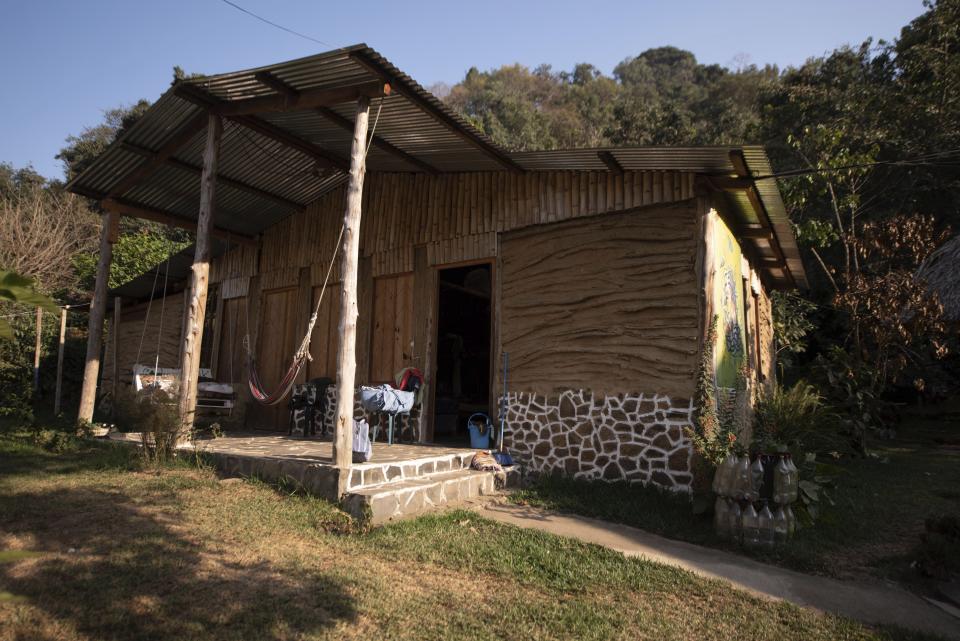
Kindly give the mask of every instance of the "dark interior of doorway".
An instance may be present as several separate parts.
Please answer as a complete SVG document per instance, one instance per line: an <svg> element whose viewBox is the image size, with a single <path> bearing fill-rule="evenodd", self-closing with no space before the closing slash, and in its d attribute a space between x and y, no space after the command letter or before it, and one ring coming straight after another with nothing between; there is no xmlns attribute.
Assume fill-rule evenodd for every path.
<svg viewBox="0 0 960 641"><path fill-rule="evenodd" d="M490 396L491 310L491 266L486 264L441 269L439 273L436 396L434 420L434 442L455 445L468 445L467 419L475 412L489 413Z"/></svg>

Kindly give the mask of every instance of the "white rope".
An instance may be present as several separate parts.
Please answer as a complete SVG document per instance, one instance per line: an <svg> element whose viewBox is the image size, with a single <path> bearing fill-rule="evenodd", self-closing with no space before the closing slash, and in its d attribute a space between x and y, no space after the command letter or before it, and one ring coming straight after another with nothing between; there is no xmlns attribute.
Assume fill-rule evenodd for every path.
<svg viewBox="0 0 960 641"><path fill-rule="evenodd" d="M298 349L294 356L294 362L305 358L309 361L313 361L309 351L310 340L317 321L319 312L334 264L338 255L345 229L345 223L340 229L334 252L328 266L319 296L304 336ZM365 162L373 141L384 101L384 97L381 97L373 126L369 133L362 159L365 169ZM250 353L249 338L249 330L244 342L247 352Z"/></svg>
<svg viewBox="0 0 960 641"><path fill-rule="evenodd" d="M165 301L167 294L170 260L170 255L168 252L166 263L163 295L161 299L161 304L160 321L158 330L157 347L155 357L155 363L154 372L156 373L159 368L159 355L161 344L161 340L163 333L163 328L165 305Z"/></svg>
<svg viewBox="0 0 960 641"><path fill-rule="evenodd" d="M160 263L158 263L155 270L155 275L147 308L144 320L136 357L134 365L139 365L142 348L145 338L146 331L148 324L153 301L155 296L157 282L159 275L160 267ZM114 355L114 359L118 357L118 355Z"/></svg>

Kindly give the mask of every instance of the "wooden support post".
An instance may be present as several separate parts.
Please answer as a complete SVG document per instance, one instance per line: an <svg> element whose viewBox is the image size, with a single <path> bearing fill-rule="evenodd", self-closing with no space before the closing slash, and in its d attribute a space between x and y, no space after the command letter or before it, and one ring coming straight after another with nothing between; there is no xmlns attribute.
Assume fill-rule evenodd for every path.
<svg viewBox="0 0 960 641"><path fill-rule="evenodd" d="M425 378L422 393L417 440L422 443L432 442L433 438L433 423L434 413L433 400L435 396L433 387L435 381L433 363L435 356L436 317L438 292L437 270L429 264L426 245L414 247L414 345L413 364L423 372Z"/></svg>
<svg viewBox="0 0 960 641"><path fill-rule="evenodd" d="M42 318L43 310L39 305L36 309L35 336L35 348L33 374L33 391L34 395L38 394L40 389L39 372L40 359L42 344Z"/></svg>
<svg viewBox="0 0 960 641"><path fill-rule="evenodd" d="M362 194L365 169L365 152L369 115L370 98L363 96L358 99L351 151L350 170L344 224L342 254L342 278L336 388L337 410L334 441L334 462L339 471L338 498L344 495L349 477L352 454L352 438L355 391L357 318L358 314L357 289Z"/></svg>
<svg viewBox="0 0 960 641"><path fill-rule="evenodd" d="M216 176L218 170L219 150L222 133L222 119L214 114L209 114L201 180L200 205L197 224L195 256L191 271L189 303L185 311L184 331L182 336L180 369L181 373L179 406L180 426L179 440L185 440L193 428L196 406L198 381L208 285L211 246L210 239L214 219Z"/></svg>
<svg viewBox="0 0 960 641"><path fill-rule="evenodd" d="M62 379L65 342L65 335L67 319L67 313L70 306L65 306L61 309L59 338L58 345L57 368L54 405L54 415L59 416L61 409Z"/></svg>
<svg viewBox="0 0 960 641"><path fill-rule="evenodd" d="M116 413L117 397L120 368L120 361L119 352L120 342L119 338L121 307L121 298L118 296L114 298L113 321L111 329L111 338L113 358L112 367L112 391L111 416L115 418Z"/></svg>
<svg viewBox="0 0 960 641"><path fill-rule="evenodd" d="M102 225L94 294L91 302L88 320L88 338L87 349L78 415L78 423L87 423L92 422L95 403L100 364L100 356L104 317L113 244L116 240L118 217L115 213L109 212L102 216Z"/></svg>

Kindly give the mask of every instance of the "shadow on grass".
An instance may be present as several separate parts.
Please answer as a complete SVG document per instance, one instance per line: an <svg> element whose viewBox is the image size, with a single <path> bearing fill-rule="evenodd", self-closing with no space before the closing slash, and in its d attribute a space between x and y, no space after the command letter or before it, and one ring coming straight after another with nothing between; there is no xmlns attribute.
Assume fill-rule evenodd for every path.
<svg viewBox="0 0 960 641"><path fill-rule="evenodd" d="M18 613L0 611L0 628L16 619L15 637L43 640L62 638L65 630L98 638L125 639L284 639L317 633L340 622L356 619L355 605L342 579L303 567L290 568L264 562L238 563L204 542L183 535L175 518L176 492L166 491L160 483L156 490L129 495L110 486L26 491L0 495L0 541L12 540L38 554L0 565L0 589L17 597L3 608L28 608ZM31 457L26 451L20 458L5 452L0 459L6 475L8 462ZM83 461L73 463L83 469Z"/></svg>

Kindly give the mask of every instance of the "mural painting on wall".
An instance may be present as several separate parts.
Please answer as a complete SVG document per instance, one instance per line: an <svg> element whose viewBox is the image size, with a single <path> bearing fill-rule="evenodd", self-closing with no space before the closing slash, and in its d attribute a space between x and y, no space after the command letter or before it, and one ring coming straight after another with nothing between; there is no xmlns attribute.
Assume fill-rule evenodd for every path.
<svg viewBox="0 0 960 641"><path fill-rule="evenodd" d="M716 272L714 282L714 309L718 315L717 340L714 351L714 365L716 386L723 388L736 388L737 376L745 354L744 330L743 281L741 270L742 260L740 249L736 239L723 222L718 220L716 227Z"/></svg>

